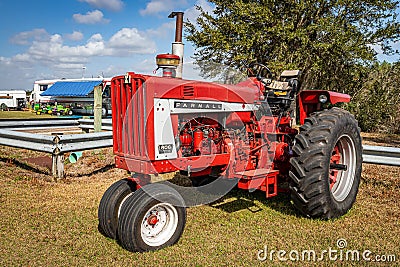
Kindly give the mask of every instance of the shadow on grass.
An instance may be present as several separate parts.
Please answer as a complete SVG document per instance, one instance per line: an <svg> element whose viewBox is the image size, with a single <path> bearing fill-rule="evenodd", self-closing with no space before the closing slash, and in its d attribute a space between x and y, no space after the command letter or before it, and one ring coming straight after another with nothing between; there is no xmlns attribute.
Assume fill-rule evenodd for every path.
<svg viewBox="0 0 400 267"><path fill-rule="evenodd" d="M20 161L14 158L0 157L0 161L1 161L5 163L12 164L20 168L33 172L40 174L48 175L51 174L47 171L42 170L36 167L31 166L26 163Z"/></svg>
<svg viewBox="0 0 400 267"><path fill-rule="evenodd" d="M115 168L115 164L109 164L99 169L94 170L88 173L71 174L67 174L68 177L75 177L79 178L80 177L96 175L97 174L106 172L114 168Z"/></svg>
<svg viewBox="0 0 400 267"><path fill-rule="evenodd" d="M287 193L281 193L274 197L267 199L264 192L259 190L253 192L249 192L245 190L234 188L226 195L217 201L208 205L212 207L216 208L228 213L232 213L237 211L246 209L253 213L261 211L266 207L267 207L286 215L299 216L297 212L291 203L290 195Z"/></svg>
<svg viewBox="0 0 400 267"><path fill-rule="evenodd" d="M42 167L46 169L46 170L33 166L29 165L29 164L14 158L0 157L0 161L5 163L14 165L15 166L34 173L45 175L51 175L51 168L50 170L46 167ZM67 177L78 177L90 176L105 172L111 169L115 168L115 164L109 164L103 167L92 171L88 173L70 174L66 174Z"/></svg>
<svg viewBox="0 0 400 267"><path fill-rule="evenodd" d="M253 213L261 212L266 207L270 208L283 214L301 217L300 216L291 203L291 201L289 193L279 193L277 196L267 199L265 192L258 190L251 192L234 187L233 189L219 199L207 205L228 213L236 212L242 210L248 210ZM170 182L178 186L191 187L191 181L187 176L176 173L173 178L168 180Z"/></svg>

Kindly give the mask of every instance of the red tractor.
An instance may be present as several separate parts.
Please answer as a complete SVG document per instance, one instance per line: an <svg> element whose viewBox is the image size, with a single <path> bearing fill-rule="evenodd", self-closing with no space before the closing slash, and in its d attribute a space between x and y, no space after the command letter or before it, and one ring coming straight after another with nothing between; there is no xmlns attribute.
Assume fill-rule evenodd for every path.
<svg viewBox="0 0 400 267"><path fill-rule="evenodd" d="M159 249L176 243L182 235L186 220L186 207L210 203L221 197L234 187L251 191L258 190L264 191L267 198L274 197L280 192L290 193L294 206L307 217L327 219L336 218L346 213L352 206L356 198L361 174L362 152L360 132L357 122L349 112L332 106L338 103L351 101L347 94L319 90L299 91L299 71L284 71L277 81L271 79L272 72L265 65L257 63L249 65L250 76L247 80L234 85L194 81L174 78L173 61L180 60L175 55L158 55L158 60L165 61L163 78L132 73L112 78L112 99L113 145L116 167L130 171L132 176L114 183L103 195L98 209L99 229L105 236L117 239L124 248L131 251L149 251ZM182 187L167 181L152 183L152 177L171 172L179 172L192 180L194 187ZM296 129L292 124L293 102L297 100L300 128Z"/></svg>

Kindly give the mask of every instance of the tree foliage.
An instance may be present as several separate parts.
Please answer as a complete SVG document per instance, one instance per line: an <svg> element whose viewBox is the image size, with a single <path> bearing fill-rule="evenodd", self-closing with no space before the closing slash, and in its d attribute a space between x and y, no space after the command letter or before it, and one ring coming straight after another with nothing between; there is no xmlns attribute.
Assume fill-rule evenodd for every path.
<svg viewBox="0 0 400 267"><path fill-rule="evenodd" d="M359 122L360 127L365 131L380 131L394 133L400 133L400 62L390 64L385 62L383 63L377 63L365 69L365 73L369 74L362 79L362 85L359 89L352 92L353 99L346 108L353 112L356 116Z"/></svg>
<svg viewBox="0 0 400 267"><path fill-rule="evenodd" d="M400 23L398 22L396 10L399 2L394 0L291 0L284 1L271 0L208 0L216 6L211 15L198 7L201 13L196 22L186 22L186 38L193 43L197 50L194 57L201 67L203 76L214 77L210 65L217 63L236 68L240 68L253 61L266 64L278 74L285 69L299 69L303 71L302 83L304 88L318 88L342 90L351 83L355 82L352 75L363 64L371 64L376 58L374 47L379 47L387 54L394 53L389 46L389 42L398 40L400 36Z"/></svg>

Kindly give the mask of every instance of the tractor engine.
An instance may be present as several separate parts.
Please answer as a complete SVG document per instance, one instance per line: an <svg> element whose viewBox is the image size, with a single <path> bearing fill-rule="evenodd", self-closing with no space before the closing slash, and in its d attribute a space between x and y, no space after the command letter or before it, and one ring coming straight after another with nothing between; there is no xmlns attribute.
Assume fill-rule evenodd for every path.
<svg viewBox="0 0 400 267"><path fill-rule="evenodd" d="M223 131L220 125L216 122L209 119L199 118L186 121L182 121L180 124L179 138L176 139L177 148L178 148L183 158L184 157L197 156L204 155L217 154L221 154L224 148L223 135Z"/></svg>

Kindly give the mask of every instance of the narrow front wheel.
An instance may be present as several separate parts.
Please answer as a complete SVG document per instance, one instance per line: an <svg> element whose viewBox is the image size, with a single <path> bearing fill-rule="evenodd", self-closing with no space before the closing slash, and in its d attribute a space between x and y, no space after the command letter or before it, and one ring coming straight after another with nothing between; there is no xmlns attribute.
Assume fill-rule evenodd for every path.
<svg viewBox="0 0 400 267"><path fill-rule="evenodd" d="M136 190L136 184L131 181L127 179L123 179L116 182L109 187L104 194L100 202L98 210L98 217L99 223L98 228L101 233L105 236L116 240L117 234L118 224L118 220L122 203Z"/></svg>
<svg viewBox="0 0 400 267"><path fill-rule="evenodd" d="M137 251L141 252L157 250L175 244L179 240L183 232L186 221L186 209L182 198L179 193L170 187L164 184L156 184L147 185L140 189L134 194L130 196L123 204L121 208L120 218L118 228L118 237L121 244L124 248L130 251Z"/></svg>

